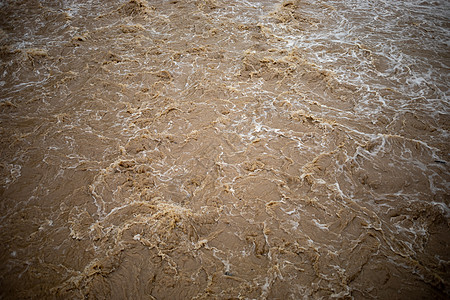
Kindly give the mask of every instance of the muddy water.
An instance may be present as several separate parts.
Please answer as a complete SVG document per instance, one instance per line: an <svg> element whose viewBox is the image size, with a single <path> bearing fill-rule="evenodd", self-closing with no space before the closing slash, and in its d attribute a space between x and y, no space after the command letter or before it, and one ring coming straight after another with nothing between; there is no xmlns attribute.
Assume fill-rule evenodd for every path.
<svg viewBox="0 0 450 300"><path fill-rule="evenodd" d="M446 299L449 295L449 124L449 5L447 1L262 1L189 0L181 1L74 1L0 1L0 112L1 132L0 299L364 299Z"/></svg>

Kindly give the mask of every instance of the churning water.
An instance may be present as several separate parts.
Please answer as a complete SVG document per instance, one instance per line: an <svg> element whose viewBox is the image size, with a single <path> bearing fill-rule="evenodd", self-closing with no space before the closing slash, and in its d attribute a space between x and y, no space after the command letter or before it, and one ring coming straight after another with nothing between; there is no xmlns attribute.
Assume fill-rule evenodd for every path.
<svg viewBox="0 0 450 300"><path fill-rule="evenodd" d="M293 1L198 0L16 1L1 0L0 7L0 120L1 124L0 199L0 299L403 299L448 298L450 249L449 211L449 127L450 1L389 0Z"/></svg>

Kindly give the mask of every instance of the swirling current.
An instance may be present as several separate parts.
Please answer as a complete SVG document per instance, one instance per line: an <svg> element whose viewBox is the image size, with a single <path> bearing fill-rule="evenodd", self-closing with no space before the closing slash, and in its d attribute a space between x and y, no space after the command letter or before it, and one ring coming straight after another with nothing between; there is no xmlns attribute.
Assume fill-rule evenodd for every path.
<svg viewBox="0 0 450 300"><path fill-rule="evenodd" d="M450 3L446 1L395 0L104 0L0 0L0 258L0 299L448 299L450 295L449 129Z"/></svg>

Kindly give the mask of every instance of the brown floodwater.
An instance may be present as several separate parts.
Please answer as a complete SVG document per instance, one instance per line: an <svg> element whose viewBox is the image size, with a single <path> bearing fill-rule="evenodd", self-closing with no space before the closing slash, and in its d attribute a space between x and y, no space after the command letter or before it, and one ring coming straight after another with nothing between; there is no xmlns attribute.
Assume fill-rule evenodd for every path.
<svg viewBox="0 0 450 300"><path fill-rule="evenodd" d="M448 299L450 295L449 99L450 7L449 1L337 0L254 1L250 0L129 0L82 1L70 0L0 0L0 299Z"/></svg>

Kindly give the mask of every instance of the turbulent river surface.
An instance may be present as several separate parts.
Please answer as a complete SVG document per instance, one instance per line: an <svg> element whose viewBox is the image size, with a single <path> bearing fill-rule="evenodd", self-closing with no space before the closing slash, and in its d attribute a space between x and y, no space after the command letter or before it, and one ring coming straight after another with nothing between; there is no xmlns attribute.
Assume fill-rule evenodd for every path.
<svg viewBox="0 0 450 300"><path fill-rule="evenodd" d="M450 2L409 0L298 0L294 1L212 0L116 0L94 1L60 0L0 0L0 299L448 299L450 295L449 129Z"/></svg>

